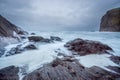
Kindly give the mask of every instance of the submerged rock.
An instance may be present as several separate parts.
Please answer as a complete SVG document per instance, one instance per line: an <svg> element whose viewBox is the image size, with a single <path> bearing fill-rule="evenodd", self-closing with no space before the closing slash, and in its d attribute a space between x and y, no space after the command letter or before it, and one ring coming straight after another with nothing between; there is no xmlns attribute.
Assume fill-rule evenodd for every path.
<svg viewBox="0 0 120 80"><path fill-rule="evenodd" d="M120 56L111 56L110 59L115 63L119 65L120 65Z"/></svg>
<svg viewBox="0 0 120 80"><path fill-rule="evenodd" d="M4 48L0 48L0 57L4 54L5 50Z"/></svg>
<svg viewBox="0 0 120 80"><path fill-rule="evenodd" d="M29 50L36 49L38 48L34 45L32 44L30 44L25 47L24 48Z"/></svg>
<svg viewBox="0 0 120 80"><path fill-rule="evenodd" d="M90 68L86 68L82 66L79 62L75 61L73 61L65 60L57 59L55 60L49 64L47 64L40 68L36 70L31 73L30 73L23 78L23 80L114 80L118 78L120 78L120 75L113 73L107 71L99 67L94 66Z"/></svg>
<svg viewBox="0 0 120 80"><path fill-rule="evenodd" d="M2 69L0 69L0 80L19 80L18 71L19 73L19 68L14 66L10 66Z"/></svg>
<svg viewBox="0 0 120 80"><path fill-rule="evenodd" d="M37 35L34 33L34 32L30 34L32 35Z"/></svg>
<svg viewBox="0 0 120 80"><path fill-rule="evenodd" d="M59 37L54 36L50 36L50 39L53 41L61 41L63 40Z"/></svg>
<svg viewBox="0 0 120 80"><path fill-rule="evenodd" d="M100 27L100 31L114 31L115 32L120 31L120 8L117 8L107 11L107 13L102 17Z"/></svg>
<svg viewBox="0 0 120 80"><path fill-rule="evenodd" d="M64 46L70 50L77 53L77 54L81 55L94 54L108 53L109 53L108 50L111 51L113 51L112 48L105 44L103 44L97 41L88 40L84 40L79 38L77 39L76 39L66 43Z"/></svg>

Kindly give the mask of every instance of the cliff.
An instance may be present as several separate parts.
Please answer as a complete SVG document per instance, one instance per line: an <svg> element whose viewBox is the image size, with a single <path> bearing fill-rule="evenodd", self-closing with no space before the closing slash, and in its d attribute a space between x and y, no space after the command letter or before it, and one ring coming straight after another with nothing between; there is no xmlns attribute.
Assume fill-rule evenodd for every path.
<svg viewBox="0 0 120 80"><path fill-rule="evenodd" d="M14 32L16 32L18 34L25 34L26 32L20 28L10 22L2 16L0 14L0 36L5 37L13 37L14 36Z"/></svg>
<svg viewBox="0 0 120 80"><path fill-rule="evenodd" d="M102 17L100 27L100 31L106 31L119 32L120 30L120 8L117 8L107 11L107 13Z"/></svg>

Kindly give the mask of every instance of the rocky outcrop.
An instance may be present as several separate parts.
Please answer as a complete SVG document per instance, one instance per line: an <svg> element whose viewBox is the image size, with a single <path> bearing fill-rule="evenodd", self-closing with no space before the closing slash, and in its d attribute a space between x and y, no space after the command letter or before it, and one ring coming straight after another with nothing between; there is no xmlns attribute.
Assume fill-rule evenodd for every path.
<svg viewBox="0 0 120 80"><path fill-rule="evenodd" d="M66 43L64 46L68 49L80 55L94 54L108 53L110 53L107 51L113 51L112 48L105 44L103 44L97 41L88 40L84 40L79 38L77 39L76 39Z"/></svg>
<svg viewBox="0 0 120 80"><path fill-rule="evenodd" d="M10 22L2 16L0 14L0 36L5 37L13 37L14 36L14 32L18 34L23 34L21 35L26 34L26 32L20 28Z"/></svg>
<svg viewBox="0 0 120 80"><path fill-rule="evenodd" d="M19 68L14 66L10 66L2 69L0 69L0 80L19 80L18 71L19 73Z"/></svg>
<svg viewBox="0 0 120 80"><path fill-rule="evenodd" d="M99 67L95 66L88 68L83 67L77 60L75 61L64 60L64 61L60 59L57 59L52 62L52 63L45 65L42 67L38 69L27 75L22 79L25 80L116 80L118 78L119 80L120 76L120 75L113 73L107 71Z"/></svg>
<svg viewBox="0 0 120 80"><path fill-rule="evenodd" d="M36 35L32 36L29 36L28 39L29 41L38 42L43 42L48 43L56 41L61 41L63 40L59 37L54 36L50 36L50 38L44 38L40 36L34 36Z"/></svg>
<svg viewBox="0 0 120 80"><path fill-rule="evenodd" d="M111 56L110 59L115 63L119 65L120 65L120 56Z"/></svg>
<svg viewBox="0 0 120 80"><path fill-rule="evenodd" d="M50 36L50 39L53 41L61 41L63 40L59 37L54 36Z"/></svg>
<svg viewBox="0 0 120 80"><path fill-rule="evenodd" d="M117 8L107 11L107 13L102 17L100 27L100 31L108 31L119 32L120 30L120 8Z"/></svg>
<svg viewBox="0 0 120 80"><path fill-rule="evenodd" d="M31 43L23 47L22 46L21 44L16 46L12 48L8 51L4 51L4 53L5 55L3 56L9 56L21 53L27 50L33 50L37 49L37 46L34 44ZM1 54L1 56L2 56L2 55Z"/></svg>
<svg viewBox="0 0 120 80"><path fill-rule="evenodd" d="M44 38L40 36L30 36L28 37L29 41L31 41L38 42L43 40Z"/></svg>

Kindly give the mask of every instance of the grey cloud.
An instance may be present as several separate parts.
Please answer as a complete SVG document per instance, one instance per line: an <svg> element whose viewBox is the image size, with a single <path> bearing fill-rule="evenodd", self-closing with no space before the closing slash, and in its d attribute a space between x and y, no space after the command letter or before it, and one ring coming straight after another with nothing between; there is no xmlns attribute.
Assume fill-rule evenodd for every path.
<svg viewBox="0 0 120 80"><path fill-rule="evenodd" d="M106 1L98 0L68 0L70 1L66 0L0 0L0 14L1 14L9 20L13 22L15 24L27 30L38 30L42 31L42 30L46 31L65 30L80 30L91 31L98 30L99 28L100 20L107 10L117 7L120 7L119 4L120 6L119 0L104 0Z"/></svg>

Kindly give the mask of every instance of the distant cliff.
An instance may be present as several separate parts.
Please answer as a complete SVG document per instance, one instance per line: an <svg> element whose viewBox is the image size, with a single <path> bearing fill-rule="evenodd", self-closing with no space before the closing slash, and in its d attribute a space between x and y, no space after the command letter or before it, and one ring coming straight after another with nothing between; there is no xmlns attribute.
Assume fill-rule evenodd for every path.
<svg viewBox="0 0 120 80"><path fill-rule="evenodd" d="M14 33L21 34L25 34L26 32L20 28L10 22L2 16L0 14L0 36L5 37L10 37L14 36Z"/></svg>
<svg viewBox="0 0 120 80"><path fill-rule="evenodd" d="M117 8L107 11L107 13L102 17L100 27L100 31L106 31L119 32L120 30L120 8Z"/></svg>

